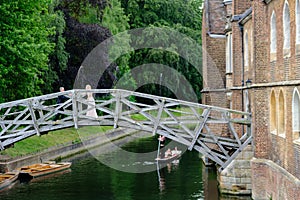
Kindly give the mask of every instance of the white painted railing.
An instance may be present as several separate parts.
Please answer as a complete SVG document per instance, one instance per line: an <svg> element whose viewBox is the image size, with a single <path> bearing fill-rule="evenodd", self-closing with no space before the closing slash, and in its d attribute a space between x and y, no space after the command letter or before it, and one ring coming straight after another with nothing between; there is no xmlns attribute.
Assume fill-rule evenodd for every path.
<svg viewBox="0 0 300 200"><path fill-rule="evenodd" d="M2 150L17 142L33 135L38 135L55 130L70 127L76 127L90 125L110 125L115 127L123 127L146 131L165 136L170 139L186 145L189 150L195 149L221 166L221 170L225 168L252 140L251 125L251 114L249 113L205 105L184 101L118 89L95 89L93 90L73 90L57 93L21 100L0 104L0 149ZM67 100L60 105L55 102L59 95L67 96ZM86 115L95 109L98 115ZM58 120L54 120L58 114L61 118ZM95 101L87 96L93 96Z"/></svg>

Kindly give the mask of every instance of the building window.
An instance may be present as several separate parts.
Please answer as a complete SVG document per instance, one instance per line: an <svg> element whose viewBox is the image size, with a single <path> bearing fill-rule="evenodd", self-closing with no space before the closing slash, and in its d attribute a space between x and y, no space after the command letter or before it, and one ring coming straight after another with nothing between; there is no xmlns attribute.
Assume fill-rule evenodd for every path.
<svg viewBox="0 0 300 200"><path fill-rule="evenodd" d="M279 108L278 112L279 110L278 121L278 131L279 135L284 136L285 136L285 111L284 100L284 96L282 91L280 91L279 96Z"/></svg>
<svg viewBox="0 0 300 200"><path fill-rule="evenodd" d="M290 49L290 12L288 2L286 1L284 6L283 13L283 27L284 37L284 41L283 48L286 49Z"/></svg>
<svg viewBox="0 0 300 200"><path fill-rule="evenodd" d="M270 107L270 129L271 133L275 134L278 132L276 131L277 129L276 111L276 100L274 91L271 92Z"/></svg>
<svg viewBox="0 0 300 200"><path fill-rule="evenodd" d="M276 25L276 15L274 11L273 12L271 17L270 28L270 51L271 53L275 53L277 48L277 41L276 36L277 38Z"/></svg>
<svg viewBox="0 0 300 200"><path fill-rule="evenodd" d="M247 90L245 90L244 93L244 111L246 112L250 112L250 103L249 94Z"/></svg>
<svg viewBox="0 0 300 200"><path fill-rule="evenodd" d="M226 73L232 73L232 33L228 33L227 35L226 48Z"/></svg>
<svg viewBox="0 0 300 200"><path fill-rule="evenodd" d="M244 36L244 62L245 70L248 71L249 61L249 48L248 37L248 33L246 32Z"/></svg>
<svg viewBox="0 0 300 200"><path fill-rule="evenodd" d="M295 7L296 13L296 44L300 44L300 7L299 2L300 4L299 0L296 0L296 9Z"/></svg>
<svg viewBox="0 0 300 200"><path fill-rule="evenodd" d="M293 130L293 138L295 139L299 139L300 127L300 98L299 91L295 87L293 94L292 110L292 114Z"/></svg>

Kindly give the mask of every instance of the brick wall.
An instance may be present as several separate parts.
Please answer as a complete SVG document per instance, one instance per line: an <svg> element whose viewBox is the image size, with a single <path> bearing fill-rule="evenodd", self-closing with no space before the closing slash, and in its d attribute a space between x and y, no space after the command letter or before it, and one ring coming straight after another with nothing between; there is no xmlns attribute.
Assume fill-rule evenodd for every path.
<svg viewBox="0 0 300 200"><path fill-rule="evenodd" d="M212 88L210 89L224 88L225 82L226 58L225 52L225 44L226 40L225 37L217 38L210 37L210 33L211 34L221 33L224 29L225 25L225 19L221 16L222 12L224 15L224 7L222 8L223 10L221 13L216 11L221 11L218 9L213 9L215 6L220 7L222 1L218 0L211 1L206 1L205 5L208 7L203 10L202 36L203 60L203 76L204 88Z"/></svg>
<svg viewBox="0 0 300 200"><path fill-rule="evenodd" d="M292 113L292 108L294 85L289 87L278 87L269 89L275 92L276 99L278 99L279 91L283 91L285 103L284 105L285 109L285 134L283 135L278 132L274 133L269 133L270 135L271 149L269 157L273 162L284 168L292 174L298 178L300 178L300 165L298 155L300 155L300 151L299 147L300 143L295 142L292 127L292 120L293 122ZM298 86L298 90L300 89Z"/></svg>
<svg viewBox="0 0 300 200"><path fill-rule="evenodd" d="M296 36L295 35L296 30L295 23L295 1L289 1L291 27L290 25L290 38L291 42L290 55L291 56L285 57L283 47L283 7L285 1L281 0L272 0L266 7L266 11L264 15L266 19L265 26L268 27L266 34L266 42L267 40L269 45L270 41L270 22L271 16L273 11L275 11L276 17L277 42L276 61L272 63L272 67L273 65L275 69L269 72L270 73L275 70L276 71L275 76L275 81L280 81L291 80L300 78L299 73L299 69L298 56L295 40ZM270 59L269 46L267 46L268 50L268 54L266 60L269 60L269 63L271 63ZM268 79L267 82L272 82L272 79ZM272 77L272 74L269 76Z"/></svg>
<svg viewBox="0 0 300 200"><path fill-rule="evenodd" d="M205 52L203 60L203 68L205 68L203 72L203 80L207 88L216 89L224 88L225 86L225 72L226 68L225 47L225 38L212 38L207 35L206 35L204 41L205 39L205 43L203 45L203 52Z"/></svg>
<svg viewBox="0 0 300 200"><path fill-rule="evenodd" d="M251 167L252 171L255 171L255 173L252 173L252 199L263 199L268 200L266 199L279 200L295 200L299 199L300 193L300 181L290 174L284 169L280 167L272 161L263 159L256 159L252 160Z"/></svg>
<svg viewBox="0 0 300 200"><path fill-rule="evenodd" d="M239 26L238 22L233 22L232 25L232 43L233 65L233 86L241 86L242 84L242 65L243 61L242 44L242 33Z"/></svg>
<svg viewBox="0 0 300 200"><path fill-rule="evenodd" d="M248 71L244 71L244 78L242 75L243 70L242 39L242 35L238 22L232 22L233 50L233 63L234 69L232 76L234 86L241 86L243 80L251 79L254 87L248 88L250 99L252 116L253 122L254 150L254 156L262 161L260 162L253 161L252 169L253 183L253 197L260 199L267 199L272 196L273 199L297 199L300 195L299 191L300 167L300 140L295 140L295 134L292 129L292 123L293 119L292 112L293 93L295 86L300 90L299 83L289 85L285 85L287 81L300 80L300 44L295 44L296 33L295 16L295 1L288 0L290 11L290 36L291 46L290 51L283 50L283 12L284 0L273 0L268 4L260 0L233 0L231 13L234 15L241 14L252 5L252 19L244 24L244 31L248 31L249 54L250 63ZM280 121L281 117L276 116L277 122L277 132L273 133L270 132L270 99L271 91L275 91L276 105L276 111L277 115L284 109L283 116L283 121ZM270 21L273 10L276 12L277 50L275 54L270 54ZM243 110L242 95L242 91L236 89L232 91L232 109ZM283 97L283 109L279 106L279 95L282 90ZM206 47L211 46L216 47L214 43L204 38ZM213 60L214 60L215 48L208 48ZM278 133L279 122L283 127L284 133ZM220 59L215 62L218 67L222 65ZM211 82L209 72L205 79ZM214 103L211 97L207 103L210 104ZM214 80L208 85L215 86ZM214 98L218 100L221 96ZM231 7L227 5L227 10ZM230 14L229 9L226 14ZM224 58L224 67L225 65L225 56ZM266 84L261 86L257 84Z"/></svg>
<svg viewBox="0 0 300 200"><path fill-rule="evenodd" d="M259 0L254 0L253 3L253 13L252 18L253 28L253 32L255 39L253 43L253 50L254 48L253 57L253 66L255 70L254 75L254 82L257 83L267 82L265 75L269 73L268 64L268 58L269 52L268 54L269 44L268 39L269 34L267 34L267 28L262 28L268 26L269 28L269 22L266 17L265 12L266 14L266 8L265 3Z"/></svg>
<svg viewBox="0 0 300 200"><path fill-rule="evenodd" d="M224 17L225 9L222 3L222 0L205 0L205 7L203 11L202 36L203 58L203 76L204 88L209 89L217 89L224 88L225 84L226 57L225 52L225 45L226 39L223 31L225 26L225 19ZM211 34L224 34L218 37L211 36Z"/></svg>
<svg viewBox="0 0 300 200"><path fill-rule="evenodd" d="M251 1L249 0L233 0L233 7L235 15L241 14L245 12L250 6L251 8Z"/></svg>
<svg viewBox="0 0 300 200"><path fill-rule="evenodd" d="M215 89L225 89L226 52L226 39L224 34L225 22L225 8L222 0L210 0L205 2L206 8L205 6L203 14L202 33L203 61L203 78L204 90L202 94L202 103L204 104L217 106L222 107L228 107L228 102L226 99L226 95L225 91L215 91ZM225 131L222 125L218 126L210 127L214 133L221 133Z"/></svg>
<svg viewBox="0 0 300 200"><path fill-rule="evenodd" d="M211 33L219 33L223 34L224 33L223 31L225 27L225 22L226 18L224 18L225 14L225 8L223 4L223 0L206 0L207 2L207 6L206 8L208 12L208 19L210 23L209 24L209 29Z"/></svg>

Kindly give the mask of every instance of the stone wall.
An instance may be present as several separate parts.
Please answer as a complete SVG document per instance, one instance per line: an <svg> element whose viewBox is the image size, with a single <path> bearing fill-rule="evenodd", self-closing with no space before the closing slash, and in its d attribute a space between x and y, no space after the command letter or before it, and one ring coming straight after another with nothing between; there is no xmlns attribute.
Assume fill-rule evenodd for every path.
<svg viewBox="0 0 300 200"><path fill-rule="evenodd" d="M251 173L251 167L250 162L253 157L253 149L251 145L250 145L242 151L235 160L232 161L223 171L218 174L219 188L220 192L225 194L240 195L251 195L252 190Z"/></svg>

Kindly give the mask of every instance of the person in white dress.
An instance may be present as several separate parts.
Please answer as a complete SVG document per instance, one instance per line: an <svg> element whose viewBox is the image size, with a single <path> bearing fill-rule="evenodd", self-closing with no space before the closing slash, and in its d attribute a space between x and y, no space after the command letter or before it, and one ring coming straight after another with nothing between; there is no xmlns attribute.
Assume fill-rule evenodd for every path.
<svg viewBox="0 0 300 200"><path fill-rule="evenodd" d="M87 98L88 106L86 116L88 116L96 118L98 117L95 106L95 98L94 100L92 92L87 92ZM90 85L86 85L86 90L91 90L91 86Z"/></svg>

